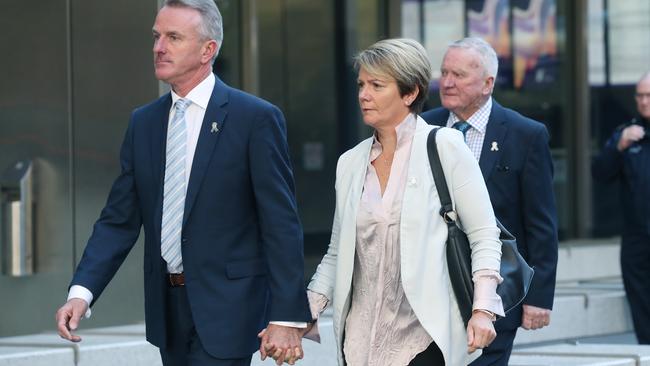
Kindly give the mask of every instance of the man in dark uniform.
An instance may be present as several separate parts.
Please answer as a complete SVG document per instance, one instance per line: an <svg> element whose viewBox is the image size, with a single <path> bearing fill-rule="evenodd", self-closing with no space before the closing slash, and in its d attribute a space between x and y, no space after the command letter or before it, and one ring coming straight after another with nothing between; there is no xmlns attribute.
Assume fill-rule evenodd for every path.
<svg viewBox="0 0 650 366"><path fill-rule="evenodd" d="M607 181L621 179L621 198L623 206L624 224L621 249L621 267L624 284L630 306L637 339L640 344L650 344L650 137L647 133L650 123L650 72L647 72L637 84L635 97L639 115L629 122L618 127L608 141L599 156L593 161L592 172L595 179Z"/></svg>

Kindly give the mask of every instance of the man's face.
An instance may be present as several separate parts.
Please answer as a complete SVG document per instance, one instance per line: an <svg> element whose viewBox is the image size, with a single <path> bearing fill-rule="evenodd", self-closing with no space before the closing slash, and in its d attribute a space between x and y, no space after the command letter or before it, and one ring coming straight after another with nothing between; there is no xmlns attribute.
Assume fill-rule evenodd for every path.
<svg viewBox="0 0 650 366"><path fill-rule="evenodd" d="M646 119L650 119L650 77L646 77L637 84L636 91L635 99L637 104L637 109L639 113L642 117Z"/></svg>
<svg viewBox="0 0 650 366"><path fill-rule="evenodd" d="M205 47L208 41L203 39L198 32L201 21L200 13L194 9L183 7L169 7L165 6L158 12L153 29L154 43L153 47L155 74L156 78L171 85L181 85L193 79L205 66L206 62L210 62L205 56Z"/></svg>
<svg viewBox="0 0 650 366"><path fill-rule="evenodd" d="M476 51L457 48L450 48L446 53L443 60L441 68L440 91L440 96L443 107L453 112L462 119L466 120L480 108L491 94L494 78L488 75L481 65L479 57Z"/></svg>

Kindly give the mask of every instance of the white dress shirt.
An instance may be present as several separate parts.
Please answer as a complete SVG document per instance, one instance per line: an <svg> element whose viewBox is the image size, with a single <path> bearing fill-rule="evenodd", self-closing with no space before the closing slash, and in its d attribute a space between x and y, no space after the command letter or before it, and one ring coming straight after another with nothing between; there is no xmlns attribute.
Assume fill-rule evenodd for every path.
<svg viewBox="0 0 650 366"><path fill-rule="evenodd" d="M476 158L479 162L487 126L492 107L492 98L490 97L475 113L466 120L471 126L466 132L465 137L466 143ZM447 127L452 127L454 123L462 120L452 112L450 112L447 122Z"/></svg>

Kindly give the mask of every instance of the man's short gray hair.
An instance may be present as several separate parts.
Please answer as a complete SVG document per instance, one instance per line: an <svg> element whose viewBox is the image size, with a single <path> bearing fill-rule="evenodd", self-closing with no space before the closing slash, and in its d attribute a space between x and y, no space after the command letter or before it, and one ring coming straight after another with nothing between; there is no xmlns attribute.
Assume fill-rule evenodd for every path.
<svg viewBox="0 0 650 366"><path fill-rule="evenodd" d="M448 49L456 48L459 49L473 50L478 53L481 65L486 74L496 79L498 71L498 57L491 45L481 38L475 37L467 37L454 42L448 46Z"/></svg>
<svg viewBox="0 0 650 366"><path fill-rule="evenodd" d="M201 16L201 23L199 33L205 40L215 40L217 44L217 50L213 58L213 62L221 49L223 38L223 22L221 14L214 0L166 0L163 6L174 7L184 7L193 9L199 12Z"/></svg>
<svg viewBox="0 0 650 366"><path fill-rule="evenodd" d="M417 89L419 92L416 98L410 105L410 111L414 113L420 113L427 98L431 74L431 64L426 51L422 45L415 40L403 38L381 40L377 42L358 54L354 59L354 64L357 71L362 68L370 74L375 75L389 76L395 79L401 96L411 93Z"/></svg>

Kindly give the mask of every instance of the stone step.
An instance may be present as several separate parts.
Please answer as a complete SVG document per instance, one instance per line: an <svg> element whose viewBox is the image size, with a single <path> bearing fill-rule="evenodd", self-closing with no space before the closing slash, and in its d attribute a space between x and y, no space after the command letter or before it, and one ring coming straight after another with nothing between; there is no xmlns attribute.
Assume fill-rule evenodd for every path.
<svg viewBox="0 0 650 366"><path fill-rule="evenodd" d="M33 347L11 346L0 345L0 365L7 366L41 366L64 365L75 365L75 355L72 349L68 348L49 348Z"/></svg>
<svg viewBox="0 0 650 366"><path fill-rule="evenodd" d="M525 355L512 354L508 364L510 366L556 366L560 365L565 366L637 366L634 360L629 359L627 360L615 358L599 357L566 356L534 355Z"/></svg>
<svg viewBox="0 0 650 366"><path fill-rule="evenodd" d="M550 325L540 330L528 331L520 328L515 339L515 345L519 345L549 341L571 339L601 335L629 332L633 329L632 321L624 291L620 290L607 290L588 288L576 288L569 291L559 289L556 294Z"/></svg>
<svg viewBox="0 0 650 366"><path fill-rule="evenodd" d="M144 337L144 325L140 324L131 326L96 329L79 332L82 337L82 342L72 343L64 340L54 333L46 333L34 335L0 338L0 365L19 365L23 358L30 360L24 365L67 365L88 366L121 365L128 366L151 365L162 365L159 354L158 349L147 342ZM116 328L120 331L115 333Z"/></svg>
<svg viewBox="0 0 650 366"><path fill-rule="evenodd" d="M592 280L606 278L618 278L621 274L619 261L620 249L620 238L610 238L606 239L590 239L563 241L558 253L557 282Z"/></svg>
<svg viewBox="0 0 650 366"><path fill-rule="evenodd" d="M612 365L621 365L650 366L650 346L638 345L576 344L557 344L552 345L514 350L511 359L510 365ZM583 363L594 358L598 359L598 363ZM526 363L532 360L538 361L536 363Z"/></svg>

